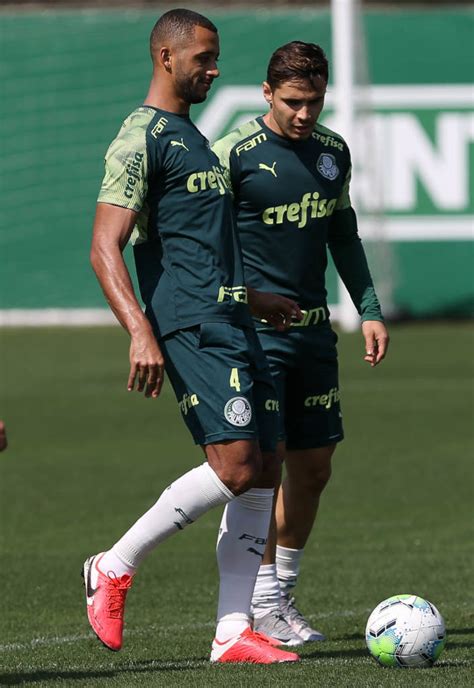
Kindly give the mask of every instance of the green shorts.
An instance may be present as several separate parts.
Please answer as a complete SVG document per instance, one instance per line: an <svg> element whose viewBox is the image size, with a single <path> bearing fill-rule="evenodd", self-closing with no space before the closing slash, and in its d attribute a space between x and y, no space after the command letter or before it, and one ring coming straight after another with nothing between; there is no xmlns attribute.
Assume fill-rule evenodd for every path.
<svg viewBox="0 0 474 688"><path fill-rule="evenodd" d="M343 433L338 376L338 366L336 345L338 337L327 322L313 327L292 328L285 333L267 329L258 331L258 335L270 366L278 395L280 415L279 440L285 439L288 449L307 449L327 446L343 440Z"/></svg>
<svg viewBox="0 0 474 688"><path fill-rule="evenodd" d="M165 360L166 371L175 392L183 418L197 445L205 445L229 440L258 439L262 451L275 451L278 431L278 402L275 388L269 368L254 329L220 322L208 323L174 332L159 341Z"/></svg>

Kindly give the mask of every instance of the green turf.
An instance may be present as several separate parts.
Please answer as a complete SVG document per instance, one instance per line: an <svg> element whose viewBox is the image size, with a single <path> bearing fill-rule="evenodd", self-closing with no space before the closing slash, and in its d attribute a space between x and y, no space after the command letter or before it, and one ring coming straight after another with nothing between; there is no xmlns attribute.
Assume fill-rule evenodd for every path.
<svg viewBox="0 0 474 688"><path fill-rule="evenodd" d="M219 513L207 514L199 523L162 545L143 565L128 600L125 649L116 655L105 650L88 630L79 573L84 557L110 545L156 498L169 481L202 459L182 424L170 388L165 389L161 400L146 400L125 391L127 372L127 338L119 328L0 330L1 366L0 415L7 420L11 446L0 458L2 589L0 640L1 685L129 686L320 686L326 687L468 686L471 678L469 660L474 631L472 587L472 359L473 331L468 325L393 326L391 356L380 368L371 371L361 361L362 345L359 335L340 336L342 388L347 439L336 452L333 479L325 492L317 527L304 558L298 602L330 639L325 643L304 646L300 665L263 667L210 666L207 659L213 632L217 583L214 549ZM367 615L378 602L397 593L415 593L433 601L444 615L448 630L448 645L434 669L405 671L379 668L366 652L363 636Z"/></svg>

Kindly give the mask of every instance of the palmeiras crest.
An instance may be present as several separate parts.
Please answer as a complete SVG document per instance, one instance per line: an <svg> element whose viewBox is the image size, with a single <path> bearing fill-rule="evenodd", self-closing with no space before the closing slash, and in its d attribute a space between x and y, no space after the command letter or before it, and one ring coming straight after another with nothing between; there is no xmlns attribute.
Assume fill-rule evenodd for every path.
<svg viewBox="0 0 474 688"><path fill-rule="evenodd" d="M335 156L331 154L327 153L321 153L317 161L317 168L321 175L330 180L336 179L339 174L339 169L336 162Z"/></svg>
<svg viewBox="0 0 474 688"><path fill-rule="evenodd" d="M224 414L228 422L236 426L242 427L246 426L250 423L252 415L252 410L248 400L244 397L234 397L227 402L224 409Z"/></svg>

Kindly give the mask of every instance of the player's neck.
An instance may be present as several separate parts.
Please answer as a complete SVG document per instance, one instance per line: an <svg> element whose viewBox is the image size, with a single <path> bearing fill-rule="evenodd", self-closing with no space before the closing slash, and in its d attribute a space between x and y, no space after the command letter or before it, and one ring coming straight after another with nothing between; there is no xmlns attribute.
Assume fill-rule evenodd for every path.
<svg viewBox="0 0 474 688"><path fill-rule="evenodd" d="M272 115L272 110L266 113L263 117L263 121L267 127L278 135L286 138L285 135L274 119Z"/></svg>
<svg viewBox="0 0 474 688"><path fill-rule="evenodd" d="M164 82L154 78L152 79L148 93L144 101L144 104L173 113L181 115L189 115L190 104L184 101L175 94L174 90L170 84Z"/></svg>

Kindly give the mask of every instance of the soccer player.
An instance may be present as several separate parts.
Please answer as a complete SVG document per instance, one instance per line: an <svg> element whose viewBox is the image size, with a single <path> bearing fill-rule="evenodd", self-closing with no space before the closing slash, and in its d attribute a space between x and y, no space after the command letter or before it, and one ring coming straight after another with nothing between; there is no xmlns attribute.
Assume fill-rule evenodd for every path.
<svg viewBox="0 0 474 688"><path fill-rule="evenodd" d="M155 399L160 394L165 366L185 421L196 442L204 448L207 461L175 480L161 495L157 502L107 551L88 558L83 567L89 621L98 638L111 650L121 649L125 599L140 562L163 540L181 531L213 507L226 504L216 548L220 580L216 633L210 661L268 663L298 660L297 655L279 649L249 626L251 596L267 538L277 463L274 457L277 433L276 391L249 312L241 256L233 222L232 199L217 158L189 118L190 105L204 100L218 72L219 41L216 28L208 19L192 11L177 9L163 14L151 33L152 79L145 103L130 114L106 153L106 170L98 200L91 251L92 264L111 308L130 336L130 372L127 386ZM278 298L263 306L259 295L252 292L253 308L276 322L296 312L292 301ZM144 315L136 298L121 252L131 237L140 289L146 310Z"/></svg>
<svg viewBox="0 0 474 688"><path fill-rule="evenodd" d="M282 295L297 301L303 313L302 319L283 332L271 331L268 322L259 322L257 329L277 387L281 422L278 453L286 465L286 476L279 491L276 506L276 534L272 529L253 597L254 628L289 645L324 639L323 634L313 628L296 607L292 593L298 578L302 555L315 521L321 494L330 477L332 456L338 442L343 439L336 344L337 338L330 325L325 284L328 245L338 271L360 313L365 344L365 360L372 366L378 365L385 355L388 337L357 229L356 219L349 197L351 162L347 145L340 135L317 123L323 107L328 80L328 64L322 49L317 45L294 41L279 48L271 57L262 91L270 108L267 113L243 125L214 144L213 148L227 172L227 179L233 190L247 282L253 288Z"/></svg>
<svg viewBox="0 0 474 688"><path fill-rule="evenodd" d="M6 449L8 445L7 441L6 428L4 422L0 420L0 451L2 451Z"/></svg>

